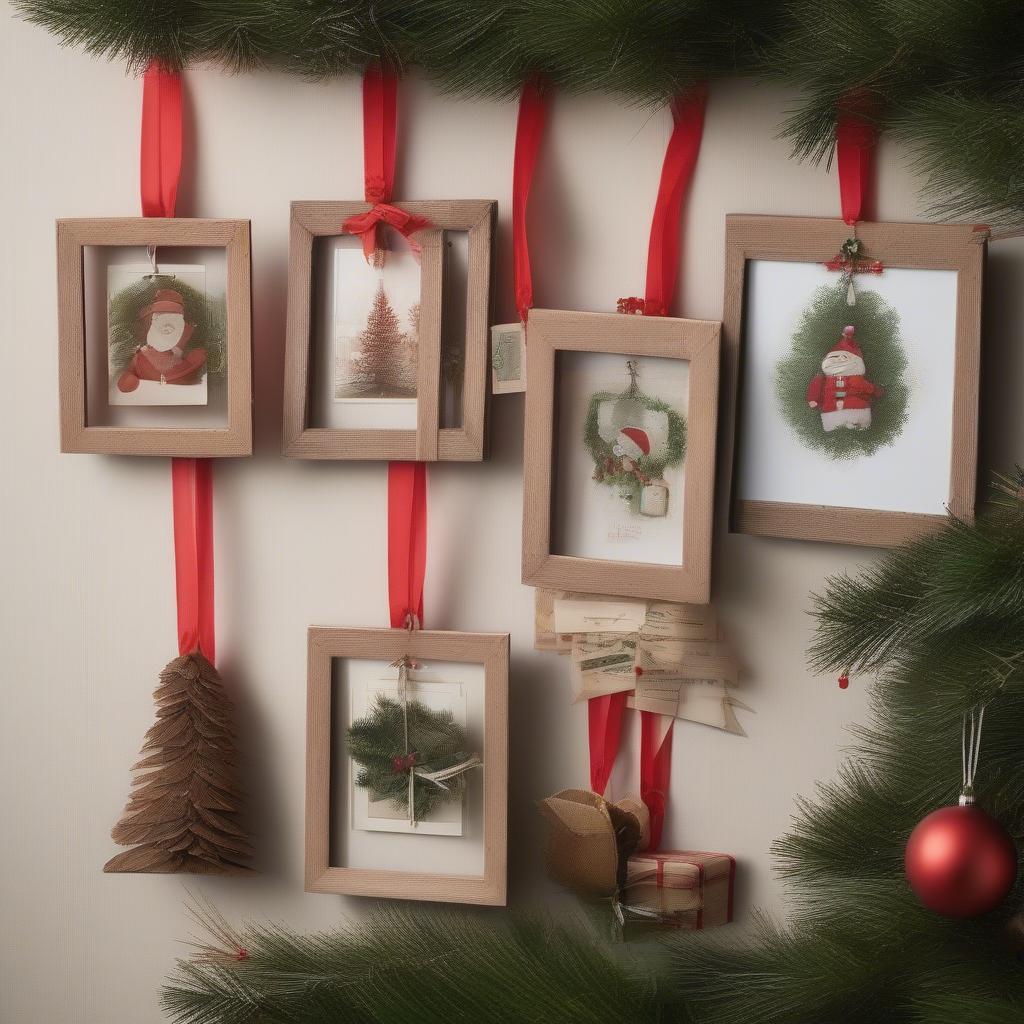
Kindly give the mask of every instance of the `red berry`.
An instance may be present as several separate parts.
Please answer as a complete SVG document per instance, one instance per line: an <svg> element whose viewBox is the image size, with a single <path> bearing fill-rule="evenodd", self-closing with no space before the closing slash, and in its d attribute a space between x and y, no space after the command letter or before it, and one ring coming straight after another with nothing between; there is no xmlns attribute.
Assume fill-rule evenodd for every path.
<svg viewBox="0 0 1024 1024"><path fill-rule="evenodd" d="M838 680L838 684L840 689L847 689L849 685L849 679L848 675L844 675L840 676Z"/></svg>

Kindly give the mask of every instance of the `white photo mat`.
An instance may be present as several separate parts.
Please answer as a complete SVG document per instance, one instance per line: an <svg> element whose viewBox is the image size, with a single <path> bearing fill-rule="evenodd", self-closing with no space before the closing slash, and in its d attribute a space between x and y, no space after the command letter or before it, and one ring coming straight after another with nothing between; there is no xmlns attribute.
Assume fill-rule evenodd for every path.
<svg viewBox="0 0 1024 1024"><path fill-rule="evenodd" d="M598 392L622 393L629 387L628 360L637 364L639 389L645 396L665 402L686 419L689 393L689 362L677 359L590 352L565 351L559 353L556 395L557 421L551 551L555 554L597 559L667 565L684 565L683 517L686 462L666 469L662 477L668 488L667 515L656 517L637 514L614 486L594 481L594 461L584 443L585 422L591 397Z"/></svg>
<svg viewBox="0 0 1024 1024"><path fill-rule="evenodd" d="M352 790L353 765L345 750L345 737L352 720L352 694L362 688L364 692L391 677L397 681L397 670L386 660L335 657L332 661L332 722L333 750L331 762L331 863L349 868L394 871L423 871L431 874L482 876L484 863L483 830L483 781L487 766L487 752L483 744L485 720L484 666L479 663L427 661L413 675L426 685L432 680L460 689L465 706L467 732L474 749L483 758L483 767L468 772L462 808L462 834L431 834L418 828L409 832L356 829L353 825Z"/></svg>
<svg viewBox="0 0 1024 1024"><path fill-rule="evenodd" d="M857 292L874 291L899 313L900 335L908 362L907 380L910 391L907 420L895 442L868 456L833 460L802 445L780 410L775 390L775 367L790 354L793 335L812 296L822 286L836 287L839 276L818 263L750 259L747 263L738 467L735 496L741 500L841 507L942 515L949 497L957 301L957 272L948 270L886 268L880 275L857 275ZM838 339L822 338L822 357Z"/></svg>

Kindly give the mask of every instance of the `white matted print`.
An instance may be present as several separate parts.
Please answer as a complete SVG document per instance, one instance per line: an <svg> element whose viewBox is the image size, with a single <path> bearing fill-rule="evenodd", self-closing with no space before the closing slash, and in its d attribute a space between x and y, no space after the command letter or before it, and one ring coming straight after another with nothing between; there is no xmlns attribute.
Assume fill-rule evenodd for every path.
<svg viewBox="0 0 1024 1024"><path fill-rule="evenodd" d="M410 830L406 818L398 823L401 827L393 831L378 817L373 828L359 828L353 783L354 765L345 753L343 738L332 758L331 862L351 868L390 871L420 871L445 875L481 876L484 868L484 817L483 790L489 755L484 740L486 726L484 664L425 660L412 676L425 689L437 684L449 692L444 701L457 689L464 709L466 731L475 751L481 754L483 765L468 772L458 827L444 830L443 821L424 821ZM397 688L397 669L386 660L338 657L333 659L334 694L332 735L344 737L353 721L354 695L361 691L367 693L392 679Z"/></svg>
<svg viewBox="0 0 1024 1024"><path fill-rule="evenodd" d="M578 351L559 352L556 396L557 428L551 553L587 558L679 566L684 562L682 523L689 377L689 363L685 360Z"/></svg>
<svg viewBox="0 0 1024 1024"><path fill-rule="evenodd" d="M461 801L451 801L440 804L414 823L410 822L408 810L394 807L389 801L372 800L366 788L355 785L357 766L353 763L351 769L350 793L353 829L365 831L398 832L432 835L460 836L463 830L463 805ZM465 728L467 724L467 698L460 683L449 683L418 671L407 683L408 701L418 701L434 712L449 712L455 722ZM376 680L368 678L356 680L351 689L351 722L369 715L378 697L385 697L396 701L400 700L400 689L393 670L389 675L383 675Z"/></svg>
<svg viewBox="0 0 1024 1024"><path fill-rule="evenodd" d="M850 305L845 280L819 263L763 260L747 262L742 378L739 396L740 454L735 493L740 500L815 505L942 515L949 497L957 307L957 272L949 270L890 268L856 278L854 305Z"/></svg>
<svg viewBox="0 0 1024 1024"><path fill-rule="evenodd" d="M223 315L207 297L206 267L199 265L160 265L156 274L151 264L114 264L107 267L107 319L108 403L113 406L173 406L206 405L208 401L207 377L211 360L217 362L223 346Z"/></svg>
<svg viewBox="0 0 1024 1024"><path fill-rule="evenodd" d="M417 429L418 334L421 285L420 265L407 246L386 252L383 266L368 265L361 247L338 245L333 248L331 327L331 399L336 407L337 426L352 428Z"/></svg>

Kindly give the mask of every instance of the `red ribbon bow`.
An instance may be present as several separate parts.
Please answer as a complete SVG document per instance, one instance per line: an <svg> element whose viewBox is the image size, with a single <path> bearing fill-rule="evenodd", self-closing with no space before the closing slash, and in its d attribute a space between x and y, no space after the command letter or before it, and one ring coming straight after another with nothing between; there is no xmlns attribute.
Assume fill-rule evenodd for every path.
<svg viewBox="0 0 1024 1024"><path fill-rule="evenodd" d="M418 256L421 248L410 236L415 232L430 226L429 219L412 214L394 205L379 201L367 212L347 218L343 225L343 230L347 233L361 236L364 254L368 262L373 262L378 248L377 225L384 224L395 229L407 240L414 255Z"/></svg>

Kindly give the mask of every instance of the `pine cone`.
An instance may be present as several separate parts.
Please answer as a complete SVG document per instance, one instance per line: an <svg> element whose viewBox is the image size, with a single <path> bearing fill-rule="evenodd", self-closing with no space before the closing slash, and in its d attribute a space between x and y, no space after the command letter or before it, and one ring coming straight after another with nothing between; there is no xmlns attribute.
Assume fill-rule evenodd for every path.
<svg viewBox="0 0 1024 1024"><path fill-rule="evenodd" d="M252 870L243 863L253 854L245 832L237 822L242 799L235 772L234 734L231 719L231 706L218 673L200 652L195 652L172 661L161 674L154 698L158 706L156 723L147 732L141 759L132 769L138 772L125 812L110 834L118 844L136 847L111 859L104 867L105 872L236 874Z"/></svg>

